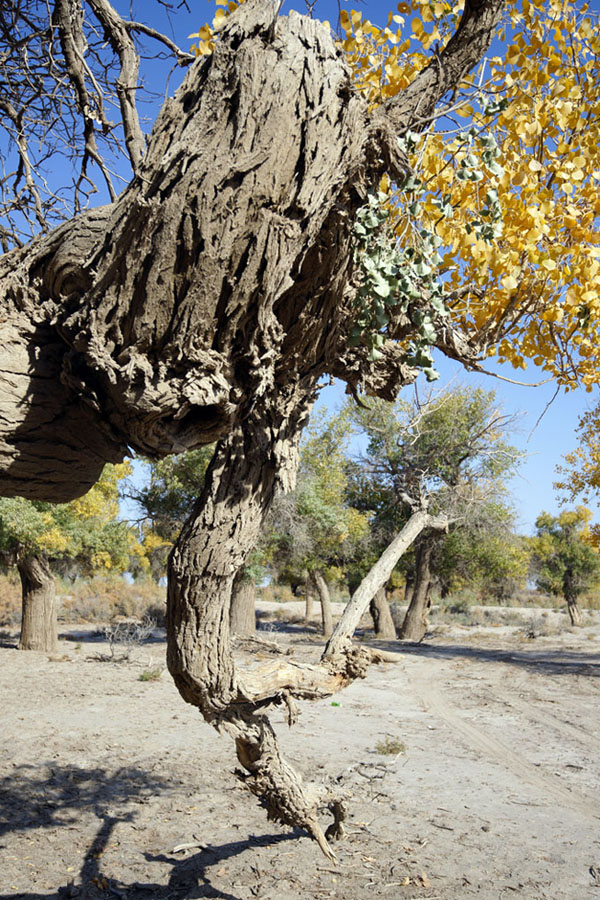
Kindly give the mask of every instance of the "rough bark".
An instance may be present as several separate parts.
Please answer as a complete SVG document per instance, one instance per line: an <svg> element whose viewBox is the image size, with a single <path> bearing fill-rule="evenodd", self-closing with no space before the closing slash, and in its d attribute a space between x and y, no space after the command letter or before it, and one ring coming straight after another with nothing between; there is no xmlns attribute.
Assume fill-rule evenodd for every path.
<svg viewBox="0 0 600 900"><path fill-rule="evenodd" d="M417 549L416 558L415 579L412 597L399 633L400 640L421 641L425 635L428 622L427 617L431 602L431 585L432 581L430 565L433 545L430 541L424 540Z"/></svg>
<svg viewBox="0 0 600 900"><path fill-rule="evenodd" d="M567 608L570 620L571 626L582 626L583 622L582 615L576 597L567 598Z"/></svg>
<svg viewBox="0 0 600 900"><path fill-rule="evenodd" d="M410 571L406 576L404 591L404 595L403 602L409 607L414 591L415 583L414 578L414 574Z"/></svg>
<svg viewBox="0 0 600 900"><path fill-rule="evenodd" d="M396 179L407 169L398 151L397 134L414 125L479 58L492 37L502 0L468 5L456 37L394 102L373 113L353 86L351 76L326 27L296 13L277 18L277 7L266 0L249 0L228 20L211 57L195 62L176 96L165 103L131 185L112 205L82 216L0 260L0 340L6 349L0 387L0 492L62 502L79 495L95 481L103 462L119 460L130 448L154 458L220 439L281 382L326 372L390 398L417 374L402 362L403 348L388 340L376 365L369 361L367 350L347 348L353 290L351 240L353 217L385 170ZM439 341L449 355L473 355L466 342L440 322ZM405 315L392 316L389 336L401 340L414 328Z"/></svg>
<svg viewBox="0 0 600 900"><path fill-rule="evenodd" d="M396 631L386 594L385 587L381 587L375 594L370 603L369 608L373 622L374 627L375 637L379 639L392 640L396 638Z"/></svg>
<svg viewBox="0 0 600 900"><path fill-rule="evenodd" d="M331 601L329 588L321 571L317 570L313 574L314 581L319 597L321 609L322 631L324 637L328 639L332 635L333 629L333 623Z"/></svg>
<svg viewBox="0 0 600 900"><path fill-rule="evenodd" d="M241 637L254 635L256 631L256 615L255 610L256 588L254 581L245 574L244 570L240 570L233 584L230 611L230 629L231 633Z"/></svg>
<svg viewBox="0 0 600 900"><path fill-rule="evenodd" d="M281 703L288 695L288 682L294 678L296 695L326 695L336 689L336 678L309 666L294 672L294 664L269 663L262 669L243 674L236 671L230 643L229 610L233 582L255 542L276 490L290 489L295 473L297 444L313 395L314 384L298 386L295 392L279 393L267 417L263 408L218 445L207 476L203 495L179 537L169 560L168 621L168 667L184 700L198 707L206 720L235 739L238 759L245 770L240 776L250 791L260 797L270 818L308 830L330 856L328 844L317 818L318 795L304 789L300 777L280 756L273 728L260 708L271 703Z"/></svg>
<svg viewBox="0 0 600 900"><path fill-rule="evenodd" d="M42 651L52 653L56 652L58 644L55 593L55 581L46 558L40 554L30 554L18 557L17 564L22 586L22 618L20 638L18 646L20 650Z"/></svg>
<svg viewBox="0 0 600 900"><path fill-rule="evenodd" d="M349 74L323 25L293 14L274 25L274 6L256 1L231 18L212 57L193 66L176 97L164 104L137 176L113 205L69 223L26 249L11 252L0 261L2 340L8 349L0 390L3 441L0 445L1 492L51 500L75 497L96 480L101 463L121 457L128 447L152 457L188 449L222 437L284 379L326 370L340 355L339 340L346 330L347 304L345 293L351 269L351 219L382 170L382 160L372 162L367 107L352 89Z"/></svg>

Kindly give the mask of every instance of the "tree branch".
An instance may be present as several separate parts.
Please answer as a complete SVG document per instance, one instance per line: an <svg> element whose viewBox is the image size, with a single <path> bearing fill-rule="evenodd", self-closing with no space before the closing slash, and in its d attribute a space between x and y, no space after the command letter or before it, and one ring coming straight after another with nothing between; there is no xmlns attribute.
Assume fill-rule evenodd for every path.
<svg viewBox="0 0 600 900"><path fill-rule="evenodd" d="M478 63L489 47L500 19L505 0L466 0L465 6L459 27L442 52L436 55L431 63L417 75L408 87L373 112L372 120L375 124L379 121L388 123L396 133L403 133L418 121L419 129L429 122L434 115L435 108L447 92L456 89L464 75Z"/></svg>
<svg viewBox="0 0 600 900"><path fill-rule="evenodd" d="M110 45L119 58L121 68L116 84L116 88L121 110L126 145L133 171L137 172L145 147L145 140L141 129L135 100L139 73L139 59L134 43L124 22L108 0L89 0L89 4L103 27Z"/></svg>

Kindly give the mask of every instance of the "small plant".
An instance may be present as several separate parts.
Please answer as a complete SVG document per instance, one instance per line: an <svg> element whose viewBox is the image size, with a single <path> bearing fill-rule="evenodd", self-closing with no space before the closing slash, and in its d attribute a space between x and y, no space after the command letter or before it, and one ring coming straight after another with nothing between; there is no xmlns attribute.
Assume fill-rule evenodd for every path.
<svg viewBox="0 0 600 900"><path fill-rule="evenodd" d="M129 660L134 650L150 637L156 625L156 620L146 617L140 622L121 622L104 628L104 634L109 643L110 655L106 659L112 662L124 662Z"/></svg>
<svg viewBox="0 0 600 900"><path fill-rule="evenodd" d="M162 669L160 668L151 669L145 670L139 675L138 680L144 682L154 682L160 680L162 673Z"/></svg>
<svg viewBox="0 0 600 900"><path fill-rule="evenodd" d="M397 756L406 752L406 745L399 739L386 736L385 739L378 741L375 747L375 752L381 755L392 755Z"/></svg>

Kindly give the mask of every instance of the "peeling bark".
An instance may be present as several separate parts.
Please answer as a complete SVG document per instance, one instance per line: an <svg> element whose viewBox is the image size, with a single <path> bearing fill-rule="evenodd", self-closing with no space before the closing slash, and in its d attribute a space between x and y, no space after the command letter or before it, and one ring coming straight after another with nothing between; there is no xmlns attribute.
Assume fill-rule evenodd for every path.
<svg viewBox="0 0 600 900"><path fill-rule="evenodd" d="M18 557L17 564L22 586L22 618L20 638L18 646L20 650L41 651L52 653L56 652L58 644L55 593L55 581L46 558L39 554L30 554Z"/></svg>
<svg viewBox="0 0 600 900"><path fill-rule="evenodd" d="M567 610L569 615L571 626L582 626L583 622L581 611L576 598L567 597Z"/></svg>

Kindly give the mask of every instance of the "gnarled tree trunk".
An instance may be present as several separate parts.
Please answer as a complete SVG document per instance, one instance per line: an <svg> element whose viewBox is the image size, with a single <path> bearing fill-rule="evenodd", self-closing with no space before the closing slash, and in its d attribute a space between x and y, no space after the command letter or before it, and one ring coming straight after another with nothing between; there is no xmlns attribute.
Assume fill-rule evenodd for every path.
<svg viewBox="0 0 600 900"><path fill-rule="evenodd" d="M253 580L242 569L238 573L233 583L230 611L230 632L241 637L254 635L256 631L256 614L255 610L256 586Z"/></svg>
<svg viewBox="0 0 600 900"><path fill-rule="evenodd" d="M327 639L333 634L333 623L331 601L329 588L325 579L321 571L316 570L313 575L314 582L319 596L321 610L322 632Z"/></svg>
<svg viewBox="0 0 600 900"><path fill-rule="evenodd" d="M424 540L417 549L416 558L415 579L412 597L399 633L400 640L421 641L425 634L427 627L427 616L431 603L431 577L430 562L433 549L433 545L430 541Z"/></svg>
<svg viewBox="0 0 600 900"><path fill-rule="evenodd" d="M54 653L58 645L55 591L55 581L46 558L43 554L26 554L18 558L17 564L22 586L22 620L20 637L18 647L22 650L33 650Z"/></svg>
<svg viewBox="0 0 600 900"><path fill-rule="evenodd" d="M375 637L381 639L392 640L396 638L396 631L386 594L385 587L381 587L374 595L369 607L374 627Z"/></svg>

